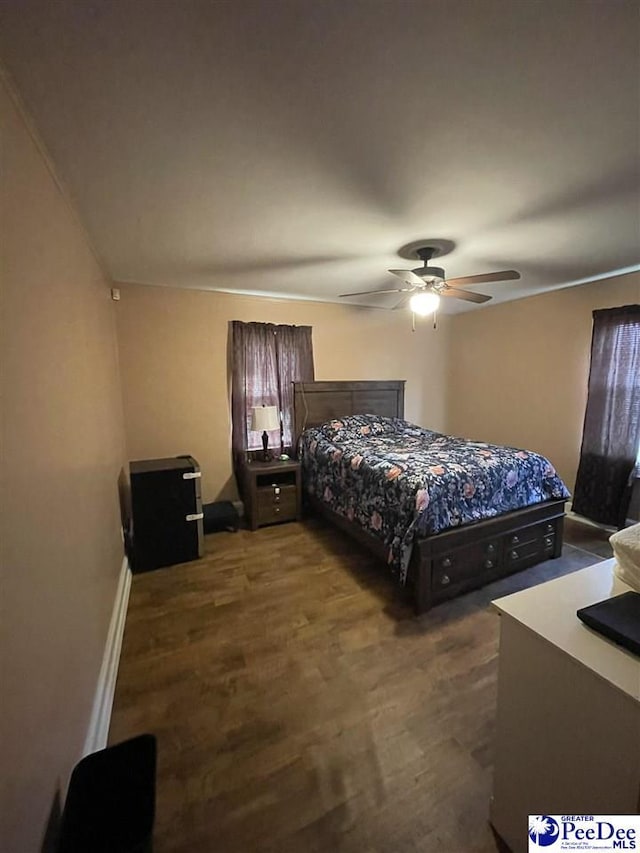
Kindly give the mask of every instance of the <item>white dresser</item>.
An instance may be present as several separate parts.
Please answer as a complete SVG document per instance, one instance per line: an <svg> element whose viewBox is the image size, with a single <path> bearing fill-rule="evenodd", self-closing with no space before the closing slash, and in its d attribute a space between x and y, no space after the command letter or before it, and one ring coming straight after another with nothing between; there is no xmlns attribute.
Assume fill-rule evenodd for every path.
<svg viewBox="0 0 640 853"><path fill-rule="evenodd" d="M496 735L491 823L515 853L527 850L527 816L531 814L634 814L640 811L640 659L583 625L576 616L576 610L630 589L613 575L614 560L608 560L569 575L494 601L501 618Z"/></svg>

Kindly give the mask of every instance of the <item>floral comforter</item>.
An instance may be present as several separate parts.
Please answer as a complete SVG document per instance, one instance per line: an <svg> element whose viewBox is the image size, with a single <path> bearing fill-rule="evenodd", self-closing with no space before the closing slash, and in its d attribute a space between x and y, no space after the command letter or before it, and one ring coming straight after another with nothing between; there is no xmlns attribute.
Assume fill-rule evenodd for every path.
<svg viewBox="0 0 640 853"><path fill-rule="evenodd" d="M331 421L303 433L300 448L304 489L327 504L333 511L355 522L382 541L387 548L390 567L401 583L405 581L414 538L492 517L550 499L569 498L569 492L548 459L530 451L472 441L431 431L400 419L366 415L359 415Z"/></svg>

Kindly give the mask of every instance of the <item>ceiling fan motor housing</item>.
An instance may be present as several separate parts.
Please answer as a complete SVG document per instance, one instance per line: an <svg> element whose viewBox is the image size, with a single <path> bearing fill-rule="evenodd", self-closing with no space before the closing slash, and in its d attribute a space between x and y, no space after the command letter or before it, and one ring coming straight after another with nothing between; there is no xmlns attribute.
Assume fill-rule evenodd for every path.
<svg viewBox="0 0 640 853"><path fill-rule="evenodd" d="M413 273L428 283L433 280L438 281L443 281L445 278L445 272L443 268L432 266L426 266L413 269Z"/></svg>

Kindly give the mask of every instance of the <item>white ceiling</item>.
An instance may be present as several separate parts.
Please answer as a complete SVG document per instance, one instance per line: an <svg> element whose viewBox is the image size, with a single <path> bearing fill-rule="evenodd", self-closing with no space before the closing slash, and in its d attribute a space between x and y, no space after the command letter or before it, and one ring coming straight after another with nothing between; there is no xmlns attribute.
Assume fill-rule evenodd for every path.
<svg viewBox="0 0 640 853"><path fill-rule="evenodd" d="M397 257L398 247L423 236L453 240L457 247L439 262L451 277L514 267L522 272L522 282L475 286L499 299L509 299L638 266L640 262L640 88L639 5L633 0L227 0L0 0L0 51L103 260L115 280L334 300L341 292L393 286L386 267L411 266ZM447 299L448 310L470 310L469 304ZM393 305L394 298L355 300L368 304Z"/></svg>

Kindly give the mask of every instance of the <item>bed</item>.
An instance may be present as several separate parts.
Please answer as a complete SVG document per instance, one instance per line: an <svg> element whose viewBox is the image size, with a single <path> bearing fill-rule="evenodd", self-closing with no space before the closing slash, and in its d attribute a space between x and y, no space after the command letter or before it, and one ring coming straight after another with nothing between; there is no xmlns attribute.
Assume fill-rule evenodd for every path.
<svg viewBox="0 0 640 853"><path fill-rule="evenodd" d="M404 421L404 381L294 382L294 426L302 467L303 492L306 504L354 537L388 565L399 583L411 591L418 612L425 612L435 604L561 554L565 499L570 495L546 458L528 451L454 439ZM478 463L483 468L470 477L465 476L469 465ZM490 492L489 485L505 481L499 492ZM450 491L458 489L457 500L452 502Z"/></svg>

